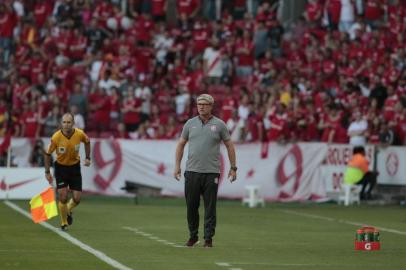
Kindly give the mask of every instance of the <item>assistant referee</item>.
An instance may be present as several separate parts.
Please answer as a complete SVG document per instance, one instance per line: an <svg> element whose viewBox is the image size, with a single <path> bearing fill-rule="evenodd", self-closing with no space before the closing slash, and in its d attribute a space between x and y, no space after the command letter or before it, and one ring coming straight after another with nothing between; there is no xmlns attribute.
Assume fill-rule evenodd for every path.
<svg viewBox="0 0 406 270"><path fill-rule="evenodd" d="M85 146L85 151L86 157L84 162L84 166L90 166L91 162L90 155L91 150L89 137L80 129L74 127L74 116L70 113L65 113L62 117L62 128L53 134L48 148L45 154L45 175L50 185L52 185L53 177L50 171L51 155L56 150L56 160L54 163L54 176L56 180L56 185L59 200L58 204L61 220L61 229L66 231L68 227L73 222L72 209L77 206L80 202L82 190L82 181L79 151L81 141ZM68 203L68 190L72 191L72 197Z"/></svg>

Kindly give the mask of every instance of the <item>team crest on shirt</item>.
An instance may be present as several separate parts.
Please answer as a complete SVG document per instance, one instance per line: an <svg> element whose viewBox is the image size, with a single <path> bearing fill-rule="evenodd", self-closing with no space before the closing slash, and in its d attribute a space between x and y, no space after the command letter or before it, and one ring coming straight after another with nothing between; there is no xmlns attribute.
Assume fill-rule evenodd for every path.
<svg viewBox="0 0 406 270"><path fill-rule="evenodd" d="M58 152L63 154L64 153L66 152L65 149L66 151L65 147L58 147Z"/></svg>
<svg viewBox="0 0 406 270"><path fill-rule="evenodd" d="M80 144L76 144L78 145L75 145L75 151L78 152L80 148Z"/></svg>
<svg viewBox="0 0 406 270"><path fill-rule="evenodd" d="M216 125L212 125L210 128L212 132L213 130L213 132L217 131L217 126Z"/></svg>
<svg viewBox="0 0 406 270"><path fill-rule="evenodd" d="M217 184L218 184L219 178L217 176L214 180L214 183Z"/></svg>

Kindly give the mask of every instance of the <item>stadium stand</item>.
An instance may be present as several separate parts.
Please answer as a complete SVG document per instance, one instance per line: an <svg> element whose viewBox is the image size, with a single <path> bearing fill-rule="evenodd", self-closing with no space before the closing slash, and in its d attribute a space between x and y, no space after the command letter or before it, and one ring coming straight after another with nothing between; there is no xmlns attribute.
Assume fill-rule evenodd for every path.
<svg viewBox="0 0 406 270"><path fill-rule="evenodd" d="M85 120L85 128L90 136L138 139L177 139L183 122L196 112L194 98L204 91L212 94L217 102L216 113L238 131L232 139L238 142L263 141L322 141L336 143L348 143L347 129L358 111L369 125L364 135L368 143L380 143L402 145L406 144L406 1L386 0L308 0L302 17L289 24L279 20L277 15L278 1L247 1L243 0L223 1L221 9L208 0L18 0L5 0L0 2L0 112L1 136L11 130L16 137L40 137L48 134L52 119L75 105Z"/></svg>

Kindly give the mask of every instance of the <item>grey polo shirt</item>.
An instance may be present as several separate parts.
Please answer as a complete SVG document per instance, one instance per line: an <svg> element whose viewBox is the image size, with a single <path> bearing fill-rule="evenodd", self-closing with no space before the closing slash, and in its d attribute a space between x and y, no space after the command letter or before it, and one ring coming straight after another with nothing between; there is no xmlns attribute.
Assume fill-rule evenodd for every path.
<svg viewBox="0 0 406 270"><path fill-rule="evenodd" d="M220 119L214 116L204 125L199 116L189 119L184 125L181 137L188 141L188 157L186 165L186 171L189 171L203 173L220 173L220 145L221 141L226 141L230 140L230 134L224 122Z"/></svg>

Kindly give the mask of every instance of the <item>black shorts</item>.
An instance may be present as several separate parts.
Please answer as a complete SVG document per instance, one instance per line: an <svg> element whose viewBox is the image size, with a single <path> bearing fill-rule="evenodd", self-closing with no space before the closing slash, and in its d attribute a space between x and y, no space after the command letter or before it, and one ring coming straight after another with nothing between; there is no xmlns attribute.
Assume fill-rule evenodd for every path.
<svg viewBox="0 0 406 270"><path fill-rule="evenodd" d="M56 181L57 186L57 190L58 189L66 187L69 187L69 189L77 191L82 191L82 178L81 173L80 162L77 163L73 165L69 166L62 165L56 162L54 164L54 173Z"/></svg>

